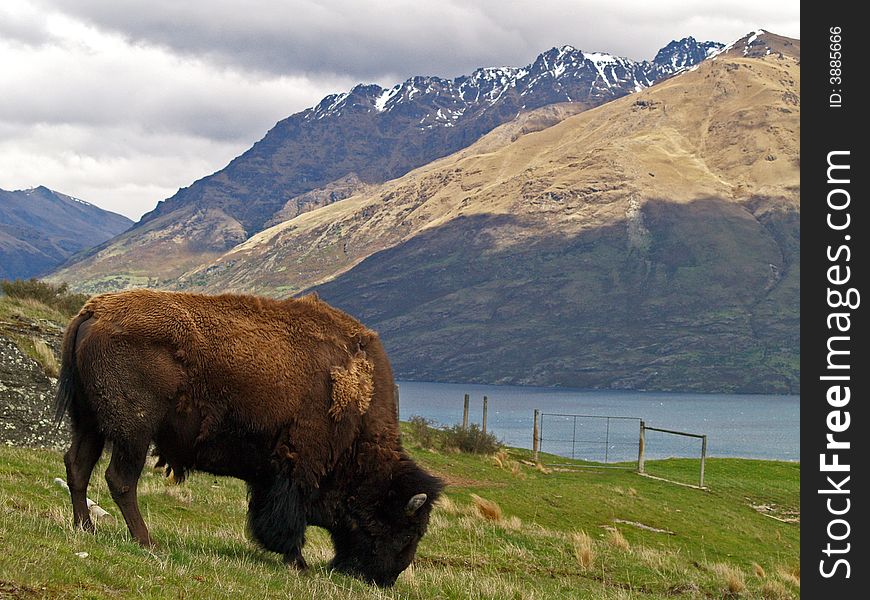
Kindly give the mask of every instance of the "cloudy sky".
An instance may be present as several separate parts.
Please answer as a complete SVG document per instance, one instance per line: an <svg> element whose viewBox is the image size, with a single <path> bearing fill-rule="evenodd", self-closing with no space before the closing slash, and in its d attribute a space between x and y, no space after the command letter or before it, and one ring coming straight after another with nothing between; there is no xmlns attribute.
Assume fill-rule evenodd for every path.
<svg viewBox="0 0 870 600"><path fill-rule="evenodd" d="M561 44L648 60L668 41L687 36L729 42L758 27L799 38L799 3L795 0L703 0L612 1L588 0L187 0L1 0L0 5L0 188L11 190L44 185L136 219L179 188L219 169L263 136L276 121L318 102L323 96L368 81L390 86L412 75L456 76L482 66L529 64L539 52Z"/></svg>

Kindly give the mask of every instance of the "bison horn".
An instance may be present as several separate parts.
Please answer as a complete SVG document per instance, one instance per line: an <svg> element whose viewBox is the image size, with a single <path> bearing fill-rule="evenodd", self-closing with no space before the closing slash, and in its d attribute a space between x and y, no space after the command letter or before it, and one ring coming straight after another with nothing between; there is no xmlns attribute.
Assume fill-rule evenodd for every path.
<svg viewBox="0 0 870 600"><path fill-rule="evenodd" d="M405 508L405 512L407 516L413 515L425 503L428 497L426 493L420 493L415 495L410 499Z"/></svg>

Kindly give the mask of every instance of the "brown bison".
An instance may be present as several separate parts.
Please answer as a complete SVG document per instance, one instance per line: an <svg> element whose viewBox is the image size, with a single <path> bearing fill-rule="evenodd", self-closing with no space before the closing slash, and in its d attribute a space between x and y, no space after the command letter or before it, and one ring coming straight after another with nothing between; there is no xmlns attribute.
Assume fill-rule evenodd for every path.
<svg viewBox="0 0 870 600"><path fill-rule="evenodd" d="M263 548L282 554L286 563L301 569L307 567L301 552L306 525L322 526L330 532L336 552L331 567L388 587L411 562L443 483L422 470L404 452L400 443L391 367L377 334L315 296L281 301L238 295L215 296L139 290L98 296L90 300L68 326L63 345L60 379L55 408L58 421L69 411L73 434L65 462L76 525L93 532L85 496L90 476L107 440L113 450L105 479L133 537L145 547L153 544L137 505L137 483L152 442L157 456L180 480L192 469L247 481L249 492L248 528L251 535Z"/></svg>

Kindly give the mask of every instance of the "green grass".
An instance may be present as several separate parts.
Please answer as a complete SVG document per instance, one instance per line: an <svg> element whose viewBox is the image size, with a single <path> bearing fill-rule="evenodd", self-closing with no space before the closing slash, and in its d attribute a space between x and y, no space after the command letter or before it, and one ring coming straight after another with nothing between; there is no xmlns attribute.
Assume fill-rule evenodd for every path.
<svg viewBox="0 0 870 600"><path fill-rule="evenodd" d="M29 298L14 298L6 296L0 296L0 320L22 319L31 320L45 320L50 321L56 324L65 326L69 320L69 316L65 315L60 311L37 300Z"/></svg>
<svg viewBox="0 0 870 600"><path fill-rule="evenodd" d="M99 523L96 536L72 530L68 494L51 481L64 473L60 453L45 450L0 448L0 596L90 598L118 597L251 598L517 598L794 598L799 597L799 524L783 522L761 514L750 505L774 506L779 516L799 512L799 465L792 463L711 458L707 466L708 491L687 488L620 471L543 472L526 463L530 452L510 448L494 457L413 449L413 439L407 442L417 460L449 481L446 499L434 510L429 532L421 543L415 563L390 590L380 590L325 569L332 552L324 531L310 527L305 553L312 568L302 575L285 569L276 555L257 550L245 537L245 487L240 481L197 474L181 486L170 485L159 473L147 468L140 482L140 506L160 548L150 553L131 541L102 480L103 460L95 475L89 495L114 516ZM649 461L659 474L683 477L694 468L687 460ZM480 517L471 494L496 502L504 514L498 523ZM643 529L614 519L644 524L673 534ZM766 577L755 576L755 564L761 565ZM585 547L585 566L577 559ZM628 548L613 540L625 538Z"/></svg>

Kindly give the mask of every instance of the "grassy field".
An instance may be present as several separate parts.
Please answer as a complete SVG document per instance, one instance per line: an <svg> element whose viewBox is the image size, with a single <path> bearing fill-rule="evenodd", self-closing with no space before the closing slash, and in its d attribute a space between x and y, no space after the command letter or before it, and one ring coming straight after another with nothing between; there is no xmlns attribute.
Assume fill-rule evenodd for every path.
<svg viewBox="0 0 870 600"><path fill-rule="evenodd" d="M96 537L73 530L67 493L51 481L64 473L59 452L0 447L0 598L123 598L134 596L153 598L446 598L593 598L799 598L799 464L731 459L710 459L707 468L707 492L646 478L627 471L546 472L523 462L529 459L528 451L509 449L491 457L424 450L406 440L417 460L449 481L447 496L434 511L429 534L423 539L415 562L390 590L380 590L325 569L332 552L324 531L310 527L306 552L311 569L302 574L286 570L277 556L255 549L245 535L245 487L240 481L196 475L180 487L147 467L139 486L143 513L161 547L153 553L132 543L101 476L95 476L90 495L113 515L99 522ZM685 478L697 469L687 459L652 462L657 474Z"/></svg>

